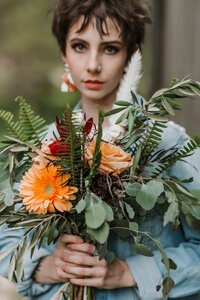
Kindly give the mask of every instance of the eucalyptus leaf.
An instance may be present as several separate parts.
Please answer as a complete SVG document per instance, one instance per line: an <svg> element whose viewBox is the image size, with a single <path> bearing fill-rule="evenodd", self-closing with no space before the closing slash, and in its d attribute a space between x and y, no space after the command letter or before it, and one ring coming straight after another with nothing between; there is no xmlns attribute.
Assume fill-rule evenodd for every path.
<svg viewBox="0 0 200 300"><path fill-rule="evenodd" d="M115 257L115 253L109 250L107 250L106 254L105 259L108 264L113 262L116 256Z"/></svg>
<svg viewBox="0 0 200 300"><path fill-rule="evenodd" d="M168 276L168 277L165 278L163 282L163 286L162 291L164 297L166 297L170 292L174 286L175 283L174 282L172 278Z"/></svg>
<svg viewBox="0 0 200 300"><path fill-rule="evenodd" d="M94 229L88 228L88 233L92 235L95 240L102 244L106 242L109 234L109 224L108 226L107 222L104 222L102 226L97 229Z"/></svg>
<svg viewBox="0 0 200 300"><path fill-rule="evenodd" d="M2 191L4 194L5 192L4 202L6 206L12 206L14 202L14 194L12 189L10 185L3 190Z"/></svg>
<svg viewBox="0 0 200 300"><path fill-rule="evenodd" d="M110 222L113 221L114 217L114 214L112 209L106 202L102 201L102 204L106 213L106 221Z"/></svg>
<svg viewBox="0 0 200 300"><path fill-rule="evenodd" d="M154 256L153 252L143 244L136 243L133 248L135 252L135 253L146 256L150 257Z"/></svg>
<svg viewBox="0 0 200 300"><path fill-rule="evenodd" d="M91 203L89 207L87 209L85 213L85 217L87 226L93 229L96 229L100 227L104 222L106 218L106 214L105 210L102 205L98 204L95 204Z"/></svg>
<svg viewBox="0 0 200 300"><path fill-rule="evenodd" d="M141 189L141 184L140 184L136 182L134 183L128 183L126 187L125 188L126 193L130 196L135 197L136 197L137 192Z"/></svg>
<svg viewBox="0 0 200 300"><path fill-rule="evenodd" d="M138 223L134 222L130 222L129 224L129 228L134 231L138 232L139 227Z"/></svg>
<svg viewBox="0 0 200 300"><path fill-rule="evenodd" d="M79 213L80 213L85 209L86 203L82 198L77 204L75 208L78 214Z"/></svg>
<svg viewBox="0 0 200 300"><path fill-rule="evenodd" d="M165 226L170 222L175 223L175 222L177 219L179 215L179 209L177 201L172 201L174 202L171 202L165 214L164 213L164 218L163 225Z"/></svg>
<svg viewBox="0 0 200 300"><path fill-rule="evenodd" d="M198 206L192 206L191 209L191 214L196 218L199 220L200 220L200 205Z"/></svg>
<svg viewBox="0 0 200 300"><path fill-rule="evenodd" d="M106 243L100 248L99 255L99 260L101 260L105 258L106 257L107 249L107 244Z"/></svg>
<svg viewBox="0 0 200 300"><path fill-rule="evenodd" d="M191 194L195 197L200 201L200 190L190 190Z"/></svg>
<svg viewBox="0 0 200 300"><path fill-rule="evenodd" d="M157 200L157 199L164 190L163 183L158 181L152 180L146 184L142 184L141 190L139 190L136 196L136 200L138 204L140 204L141 207L146 210L149 210L153 208Z"/></svg>
<svg viewBox="0 0 200 300"><path fill-rule="evenodd" d="M128 214L129 218L129 219L133 219L135 215L135 213L132 207L127 203L125 203L126 210Z"/></svg>

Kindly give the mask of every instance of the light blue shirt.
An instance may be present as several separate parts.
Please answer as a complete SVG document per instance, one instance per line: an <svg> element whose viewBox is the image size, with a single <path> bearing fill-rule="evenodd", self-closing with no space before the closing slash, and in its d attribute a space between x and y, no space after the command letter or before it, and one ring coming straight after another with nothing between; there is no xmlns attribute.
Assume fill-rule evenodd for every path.
<svg viewBox="0 0 200 300"><path fill-rule="evenodd" d="M173 231L170 223L163 227L163 218L162 214L154 211L149 213L145 221L138 219L140 226L140 230L151 232L156 239L160 241L168 256L174 260L177 265L177 269L171 271L171 276L175 282L175 286L170 293L169 299L174 298L184 300L195 300L200 299L200 235L183 222L177 231ZM137 287L129 288L122 288L111 290L95 289L95 300L154 300L163 299L161 291L157 292L156 287L165 275L165 268L161 261L161 255L155 248L154 244L149 240L144 237L143 242L154 251L154 257L147 257L134 253L133 248L133 240L121 238L112 232L109 237L109 248L114 251L118 258L126 261L137 283ZM25 280L17 285L18 293L23 296L28 295L28 300L49 300L56 292L61 285L57 284L52 285L46 284L39 284L32 281L31 276L40 258L48 255L52 255L57 245L49 245L45 244L38 250L36 249L32 259L30 259L30 252L26 253L24 258ZM189 189L200 189L200 148L190 156L185 159L188 163L181 161L177 162L173 167L168 170L168 174L176 176L181 179L193 177L193 182L186 184ZM159 147L161 149L167 149L175 145L182 148L188 139L185 133L184 129L172 122L169 122L168 127L164 130L163 139ZM7 238L8 232L3 231L1 227L0 242L0 253L16 244L24 233L23 230L9 232L12 238ZM3 276L7 276L10 257L7 257L0 262L0 272Z"/></svg>

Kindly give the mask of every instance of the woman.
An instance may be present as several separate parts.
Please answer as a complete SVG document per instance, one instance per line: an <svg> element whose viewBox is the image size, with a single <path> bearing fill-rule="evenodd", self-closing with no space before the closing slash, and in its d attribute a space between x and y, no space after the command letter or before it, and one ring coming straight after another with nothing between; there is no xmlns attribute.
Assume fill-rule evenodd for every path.
<svg viewBox="0 0 200 300"><path fill-rule="evenodd" d="M96 105L100 104L104 111L111 109L114 102L119 85L132 54L139 48L144 36L144 25L150 21L141 5L140 1L134 0L85 0L81 1L73 0L59 0L55 6L53 28L53 32L58 41L63 61L67 64L74 82L81 94L81 105L88 118L93 117L95 123L97 123L98 110ZM131 240L120 239L117 235L111 234L109 240L109 248L115 252L117 256L113 263L108 264L103 260L99 261L94 246L86 243L78 236L63 235L57 245L44 246L35 253L31 261L28 252L24 260L25 270L25 280L18 284L18 290L21 295L29 295L29 299L49 300L56 292L63 283L69 280L74 284L95 287L95 300L106 299L110 300L119 299L162 299L162 293L155 288L165 273L159 252L149 245L154 250L154 257L147 257L134 254ZM167 253L177 264L178 268L171 275L175 282L175 286L170 294L170 298L189 299L198 299L200 272L200 236L183 223L179 230L173 232L170 225L163 227L162 222L162 216L155 212L149 215L141 225L141 230L152 232L155 237L161 241ZM190 165L179 162L170 170L170 174L185 178L193 176L195 180L191 183L190 188L196 188L200 183L200 170L193 169ZM177 125L170 125L165 133L161 148L168 148L175 144L182 146L187 139ZM187 159L191 162L200 163L199 153L195 153L192 157ZM104 127L109 126L107 118L104 120ZM3 250L5 240L0 243ZM192 298L184 298L190 294ZM4 268L7 260L4 259ZM12 243L17 242L13 238Z"/></svg>

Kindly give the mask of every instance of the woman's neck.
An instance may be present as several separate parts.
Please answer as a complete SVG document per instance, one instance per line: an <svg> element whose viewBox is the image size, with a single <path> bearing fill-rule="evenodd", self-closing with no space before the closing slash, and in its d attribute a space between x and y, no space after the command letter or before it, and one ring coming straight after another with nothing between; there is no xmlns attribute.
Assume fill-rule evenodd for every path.
<svg viewBox="0 0 200 300"><path fill-rule="evenodd" d="M82 107L83 111L86 115L87 120L88 119L92 117L95 124L98 125L98 105L101 106L102 110L105 112L111 109L116 98L116 93L111 96L113 97L107 97L107 99L99 99L101 100L95 99L90 99L82 97ZM107 116L104 120L103 125L104 127L108 127L109 125L108 119Z"/></svg>

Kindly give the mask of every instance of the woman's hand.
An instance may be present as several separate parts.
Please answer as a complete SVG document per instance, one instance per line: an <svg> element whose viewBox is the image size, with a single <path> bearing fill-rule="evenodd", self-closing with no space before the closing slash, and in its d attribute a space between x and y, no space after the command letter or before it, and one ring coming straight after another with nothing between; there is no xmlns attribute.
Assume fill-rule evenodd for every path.
<svg viewBox="0 0 200 300"><path fill-rule="evenodd" d="M63 234L60 239L56 250L54 251L54 255L44 257L36 270L35 269L34 275L34 279L37 283L48 284L52 284L56 283L65 282L69 280L71 278L76 278L81 276L76 276L73 274L67 273L62 270L63 265L71 266L75 265L71 263L66 263L66 262L62 260L62 256L64 253L71 254L71 255L77 253L73 251L71 251L67 248L67 244L73 245L74 244L79 244L79 245L83 244L83 240L79 237L73 235Z"/></svg>
<svg viewBox="0 0 200 300"><path fill-rule="evenodd" d="M108 264L104 259L100 261L98 255L93 253L96 251L94 245L85 243L73 243L66 246L69 252L65 252L61 255L61 259L66 263L62 265L62 269L68 276L70 273L70 281L74 284L82 286L90 286L100 288L109 289L113 289L123 287L132 287L137 285L134 279L126 262L116 258L112 263Z"/></svg>

